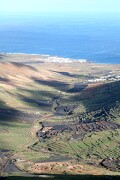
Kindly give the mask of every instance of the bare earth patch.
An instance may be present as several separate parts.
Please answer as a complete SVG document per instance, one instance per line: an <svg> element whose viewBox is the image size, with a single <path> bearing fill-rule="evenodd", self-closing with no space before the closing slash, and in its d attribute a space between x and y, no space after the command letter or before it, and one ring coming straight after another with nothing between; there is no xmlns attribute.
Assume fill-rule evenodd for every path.
<svg viewBox="0 0 120 180"><path fill-rule="evenodd" d="M93 167L91 167L91 168L86 165L77 164L73 164L72 162L67 161L65 162L53 162L39 163L35 163L32 167L31 166L29 170L33 173L33 172L39 174L57 174L55 173L60 174L88 174L99 175L101 174L99 170L99 167L98 169Z"/></svg>

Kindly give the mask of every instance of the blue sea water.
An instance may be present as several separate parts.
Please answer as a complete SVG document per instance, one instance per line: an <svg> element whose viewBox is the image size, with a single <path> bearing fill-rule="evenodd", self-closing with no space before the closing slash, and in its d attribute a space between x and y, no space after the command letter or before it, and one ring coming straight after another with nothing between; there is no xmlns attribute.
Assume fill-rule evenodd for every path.
<svg viewBox="0 0 120 180"><path fill-rule="evenodd" d="M67 13L59 14L56 13L52 14L48 13L48 14L43 13L43 14L13 15L0 15L0 53L4 52L7 53L19 53L42 54L53 55L58 56L76 59L86 59L94 62L103 63L107 63L120 64L120 18L119 14L105 13L71 13L65 14Z"/></svg>

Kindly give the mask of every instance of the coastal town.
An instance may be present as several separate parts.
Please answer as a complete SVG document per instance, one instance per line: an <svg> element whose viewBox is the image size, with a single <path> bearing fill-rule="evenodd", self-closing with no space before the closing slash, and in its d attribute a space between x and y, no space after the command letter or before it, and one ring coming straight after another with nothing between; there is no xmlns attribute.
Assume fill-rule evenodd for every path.
<svg viewBox="0 0 120 180"><path fill-rule="evenodd" d="M107 74L109 75L102 76L99 78L90 79L87 81L91 83L98 82L111 81L119 81L120 79L120 75L111 74Z"/></svg>

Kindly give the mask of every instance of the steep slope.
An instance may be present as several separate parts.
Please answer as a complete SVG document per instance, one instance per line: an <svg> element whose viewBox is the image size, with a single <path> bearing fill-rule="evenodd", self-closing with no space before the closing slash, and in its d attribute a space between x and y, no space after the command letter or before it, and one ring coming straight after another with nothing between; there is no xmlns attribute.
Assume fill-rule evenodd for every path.
<svg viewBox="0 0 120 180"><path fill-rule="evenodd" d="M81 93L74 96L74 100L77 100L83 103L83 104L87 110L88 111L94 111L96 110L105 108L106 110L110 109L110 108L115 106L116 102L120 102L120 81L115 81L117 82L111 82L103 84L100 84L92 86L91 85L89 86L83 91Z"/></svg>

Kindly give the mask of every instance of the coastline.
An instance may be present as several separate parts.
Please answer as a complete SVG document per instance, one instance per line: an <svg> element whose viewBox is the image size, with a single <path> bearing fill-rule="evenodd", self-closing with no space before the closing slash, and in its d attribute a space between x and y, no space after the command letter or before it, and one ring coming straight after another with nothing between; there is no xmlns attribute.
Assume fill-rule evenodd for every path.
<svg viewBox="0 0 120 180"><path fill-rule="evenodd" d="M18 58L18 61L19 62L21 63L21 60L19 59L22 56L23 59L30 58L29 63L31 59L33 62L30 63L34 63L46 62L51 63L64 63L62 64L66 63L64 64L71 63L88 63L98 65L111 65L116 66L118 65L119 67L120 63L119 64L113 63L109 62L111 63L105 63L101 62L101 63L86 59L82 59L81 57L81 59L67 58L59 56L50 55L46 54L38 54L22 53L12 53L0 52L0 57L1 63L3 59L4 61L4 58L2 57L6 56L7 58L7 60L8 58L10 62L14 62L12 59L13 56L14 58L15 60L16 62L17 59L15 59L16 58ZM25 62L23 61L22 61L23 64Z"/></svg>
<svg viewBox="0 0 120 180"><path fill-rule="evenodd" d="M47 62L58 63L88 63L92 62L86 59L74 59L61 57L57 56L53 56L44 54L34 54L20 53L0 53L0 55L1 55L5 56L3 55L19 56L30 56L36 58L38 58L34 60Z"/></svg>

